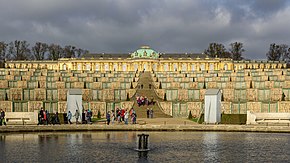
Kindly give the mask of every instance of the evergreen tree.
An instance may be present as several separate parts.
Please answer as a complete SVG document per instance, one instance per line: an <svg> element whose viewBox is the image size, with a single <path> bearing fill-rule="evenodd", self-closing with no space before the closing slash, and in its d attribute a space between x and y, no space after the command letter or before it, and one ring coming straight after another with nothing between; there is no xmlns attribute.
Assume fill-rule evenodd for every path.
<svg viewBox="0 0 290 163"><path fill-rule="evenodd" d="M97 113L97 118L100 119L101 118L101 114L99 109Z"/></svg>
<svg viewBox="0 0 290 163"><path fill-rule="evenodd" d="M188 119L192 119L193 117L192 116L191 109L188 116Z"/></svg>
<svg viewBox="0 0 290 163"><path fill-rule="evenodd" d="M282 92L282 96L281 101L285 101L285 96L284 92Z"/></svg>
<svg viewBox="0 0 290 163"><path fill-rule="evenodd" d="M127 99L125 100L130 101L129 94L128 92L127 95Z"/></svg>

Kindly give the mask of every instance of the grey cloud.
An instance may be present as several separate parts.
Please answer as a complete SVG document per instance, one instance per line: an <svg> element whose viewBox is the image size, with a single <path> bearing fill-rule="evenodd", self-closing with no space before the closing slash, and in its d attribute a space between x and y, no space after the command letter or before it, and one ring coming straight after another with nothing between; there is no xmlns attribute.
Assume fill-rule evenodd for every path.
<svg viewBox="0 0 290 163"><path fill-rule="evenodd" d="M162 52L201 52L206 49L209 43L216 42L223 43L226 47L233 41L239 41L244 42L246 51L245 55L249 58L265 58L265 54L271 42L276 42L289 44L288 38L290 37L288 30L290 23L283 19L284 16L290 16L289 8L289 3L285 0L272 1L264 0L245 0L241 1L237 0L226 0L222 1L204 0L197 1L187 0L146 0L102 0L98 1L84 0L80 1L64 0L51 0L47 1L43 0L32 0L20 1L12 0L10 1L0 1L0 33L1 41L11 41L17 39L27 40L32 43L39 41L64 45L72 44L87 49L92 52L119 52L128 53L133 51L141 45L145 44L150 46L156 50Z"/></svg>

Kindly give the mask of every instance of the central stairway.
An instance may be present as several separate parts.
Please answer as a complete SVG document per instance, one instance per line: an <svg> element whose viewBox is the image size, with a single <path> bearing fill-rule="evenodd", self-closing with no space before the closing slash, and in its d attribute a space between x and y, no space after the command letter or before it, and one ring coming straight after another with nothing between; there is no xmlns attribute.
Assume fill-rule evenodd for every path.
<svg viewBox="0 0 290 163"><path fill-rule="evenodd" d="M142 105L139 107L137 103L136 98L134 98L134 105L133 107L135 110L138 118L147 118L147 108L151 109L152 107L153 111L153 118L171 118L171 116L166 114L162 112L158 105L158 102L164 101L156 95L152 81L151 73L144 71L146 72L141 72L139 78L136 94L136 96L146 96L149 100L149 101L153 98L155 102L155 105ZM151 84L151 89L149 88L149 84ZM143 88L141 87L143 84Z"/></svg>

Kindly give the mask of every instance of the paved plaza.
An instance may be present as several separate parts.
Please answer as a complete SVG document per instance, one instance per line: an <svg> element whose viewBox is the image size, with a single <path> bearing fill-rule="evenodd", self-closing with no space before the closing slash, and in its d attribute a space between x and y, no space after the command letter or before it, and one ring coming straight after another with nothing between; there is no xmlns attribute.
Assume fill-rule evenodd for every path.
<svg viewBox="0 0 290 163"><path fill-rule="evenodd" d="M122 123L116 123L116 122L112 125L106 125L104 121L95 123L90 125L91 124L81 124L75 125L77 124L68 125L70 124L54 125L39 125L41 126L33 125L9 125L0 127L0 132L4 133L19 132L73 132L96 131L96 132L103 131L204 131L208 132L212 131L217 132L215 131L224 132L269 132L286 133L290 133L290 128L288 124L280 125L273 125L269 126L265 125L233 125L217 124L219 125L207 124L209 125L195 123L187 119L177 118L157 118L149 119L143 118L137 120L137 124L130 124L126 125Z"/></svg>

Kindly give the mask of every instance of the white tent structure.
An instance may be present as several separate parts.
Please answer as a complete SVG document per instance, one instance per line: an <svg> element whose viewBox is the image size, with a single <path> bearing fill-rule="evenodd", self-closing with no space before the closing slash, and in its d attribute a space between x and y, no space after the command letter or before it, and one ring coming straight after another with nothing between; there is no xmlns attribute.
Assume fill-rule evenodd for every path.
<svg viewBox="0 0 290 163"><path fill-rule="evenodd" d="M79 120L82 120L82 114L81 114L83 110L82 103L82 90L80 89L69 89L67 93L67 113L69 110L72 114L73 115L75 114L76 110L78 110L80 114L80 116ZM72 120L70 121L74 122L76 121L75 117L72 117Z"/></svg>
<svg viewBox="0 0 290 163"><path fill-rule="evenodd" d="M220 123L221 121L221 93L220 89L207 89L205 93L205 105L204 118L204 122L207 124L213 124Z"/></svg>

